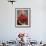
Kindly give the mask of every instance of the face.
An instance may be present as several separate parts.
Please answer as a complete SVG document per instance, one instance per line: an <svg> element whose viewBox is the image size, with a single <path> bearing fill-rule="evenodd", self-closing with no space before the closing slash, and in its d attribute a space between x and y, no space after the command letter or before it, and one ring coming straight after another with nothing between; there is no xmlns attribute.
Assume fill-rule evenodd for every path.
<svg viewBox="0 0 46 46"><path fill-rule="evenodd" d="M20 10L19 13L19 15L23 14L24 16L25 12L24 10Z"/></svg>

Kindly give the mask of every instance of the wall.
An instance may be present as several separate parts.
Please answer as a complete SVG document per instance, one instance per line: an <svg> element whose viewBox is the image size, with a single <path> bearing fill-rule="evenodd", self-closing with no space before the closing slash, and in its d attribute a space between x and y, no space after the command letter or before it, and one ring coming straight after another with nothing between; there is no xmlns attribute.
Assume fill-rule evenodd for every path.
<svg viewBox="0 0 46 46"><path fill-rule="evenodd" d="M42 7L45 5L42 0L16 0L16 4L15 2L13 5L9 2L6 0L0 0L0 41L5 40L5 41L8 40L15 40L16 39L19 32L23 31L29 34L31 38L31 39L39 41L42 40L44 40L42 41L46 40L45 34L46 36L46 30L45 32L46 28L45 29L46 25L46 20L45 22L46 18L46 14L45 11L46 13L45 7ZM16 28L15 25L15 8L31 8L31 25L33 25L29 28Z"/></svg>

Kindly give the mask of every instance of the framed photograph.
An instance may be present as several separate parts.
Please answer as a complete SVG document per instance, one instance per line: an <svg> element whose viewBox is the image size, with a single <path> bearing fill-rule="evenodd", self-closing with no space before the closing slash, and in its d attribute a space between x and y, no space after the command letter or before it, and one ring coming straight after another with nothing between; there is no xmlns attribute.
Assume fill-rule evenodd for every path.
<svg viewBox="0 0 46 46"><path fill-rule="evenodd" d="M17 27L21 27L19 28L24 27L30 27L31 25L31 9L29 8L15 8L15 26Z"/></svg>

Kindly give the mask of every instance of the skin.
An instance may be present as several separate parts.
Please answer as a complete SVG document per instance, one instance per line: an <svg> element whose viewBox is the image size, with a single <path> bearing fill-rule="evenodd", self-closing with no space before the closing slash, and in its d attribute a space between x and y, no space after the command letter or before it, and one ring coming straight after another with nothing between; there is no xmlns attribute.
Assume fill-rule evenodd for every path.
<svg viewBox="0 0 46 46"><path fill-rule="evenodd" d="M21 14L25 15L26 14L24 10L20 10L19 12L19 16L21 16ZM23 24L19 19L19 23L22 25L23 25L27 24L24 22Z"/></svg>
<svg viewBox="0 0 46 46"><path fill-rule="evenodd" d="M25 15L25 11L24 10L20 10L19 13L20 16L22 14Z"/></svg>

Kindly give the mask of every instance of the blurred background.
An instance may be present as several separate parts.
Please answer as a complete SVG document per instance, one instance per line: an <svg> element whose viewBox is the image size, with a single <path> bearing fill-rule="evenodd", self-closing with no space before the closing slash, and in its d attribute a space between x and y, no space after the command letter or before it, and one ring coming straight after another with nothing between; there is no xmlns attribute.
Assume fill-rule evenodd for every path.
<svg viewBox="0 0 46 46"><path fill-rule="evenodd" d="M16 1L13 5L9 2L7 1L9 0L0 0L0 40L1 42L4 41L16 40L16 37L18 40L18 33L22 31L29 35L29 38L31 38L31 40L35 40L40 42L42 39L42 41L46 41L46 1L44 0L16 0ZM15 25L15 8L31 8L31 27L29 28L16 28ZM25 41L27 39L26 37Z"/></svg>

